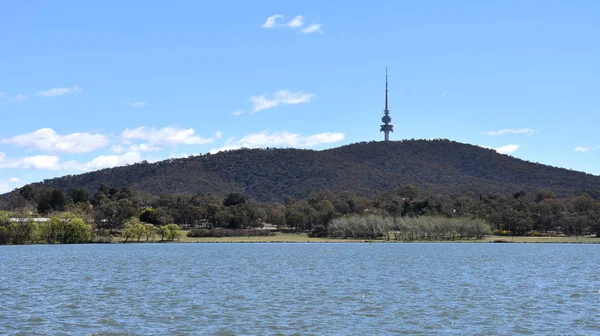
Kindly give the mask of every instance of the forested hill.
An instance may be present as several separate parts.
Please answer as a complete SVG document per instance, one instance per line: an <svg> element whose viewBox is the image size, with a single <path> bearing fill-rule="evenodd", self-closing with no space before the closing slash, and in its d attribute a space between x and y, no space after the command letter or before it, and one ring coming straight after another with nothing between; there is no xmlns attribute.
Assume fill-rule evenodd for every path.
<svg viewBox="0 0 600 336"><path fill-rule="evenodd" d="M364 196L372 196L404 184L411 184L428 193L461 194L472 192L476 194L513 193L522 190L535 192L544 189L553 191L557 196L567 196L587 194L594 198L600 198L600 177L592 175L520 160L485 148L446 140L408 140L404 141L359 143L321 151L293 149L244 149L163 161L155 163L143 163L52 179L35 185L67 190L71 188L86 188L93 193L102 182L114 187L127 186L154 194L203 193L223 196L232 191L242 192L259 201L282 201L287 195L300 200L307 197L311 192L327 188L334 192L351 191Z"/></svg>

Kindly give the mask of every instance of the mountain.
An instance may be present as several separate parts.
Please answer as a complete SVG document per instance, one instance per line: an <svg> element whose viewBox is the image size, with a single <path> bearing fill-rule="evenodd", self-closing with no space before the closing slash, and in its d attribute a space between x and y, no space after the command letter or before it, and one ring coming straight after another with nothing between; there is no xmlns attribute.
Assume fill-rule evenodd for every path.
<svg viewBox="0 0 600 336"><path fill-rule="evenodd" d="M166 160L154 163L144 162L127 166L105 169L89 173L46 180L34 185L63 189L86 187L92 195L102 182L112 187L128 186L154 194L205 193L224 195L232 191L242 192L259 201L282 201L287 195L299 199L306 198L311 192L327 188L334 192L353 191L360 195L369 196L410 183L429 193L442 193L456 195L471 192L478 194L512 194L521 190L534 192L544 189L553 191L557 196L568 196L586 194L596 199L600 197L600 176L529 162L477 146L446 140L406 140L387 142L363 142L321 151L294 149L245 149Z"/></svg>

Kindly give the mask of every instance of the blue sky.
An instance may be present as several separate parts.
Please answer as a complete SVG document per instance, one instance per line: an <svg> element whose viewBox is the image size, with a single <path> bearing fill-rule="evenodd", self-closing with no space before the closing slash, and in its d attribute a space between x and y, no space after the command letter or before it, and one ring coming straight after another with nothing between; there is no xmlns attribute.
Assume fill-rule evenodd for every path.
<svg viewBox="0 0 600 336"><path fill-rule="evenodd" d="M600 140L597 135L600 122L600 19L600 1L271 1L8 1L0 2L0 180L0 193L42 179L146 160L150 161L241 147L292 147L321 149L357 142L383 139L379 129L383 106L385 66L389 67L390 107L395 130L390 139L443 138L489 147L523 159L600 175Z"/></svg>

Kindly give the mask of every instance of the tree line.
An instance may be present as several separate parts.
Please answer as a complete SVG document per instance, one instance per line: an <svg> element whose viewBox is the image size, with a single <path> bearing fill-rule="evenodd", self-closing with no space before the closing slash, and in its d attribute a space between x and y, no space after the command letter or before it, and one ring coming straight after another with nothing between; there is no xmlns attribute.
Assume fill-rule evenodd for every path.
<svg viewBox="0 0 600 336"><path fill-rule="evenodd" d="M179 237L171 235L167 229L171 224L186 229L201 228L209 230L220 229L234 230L260 228L266 225L285 231L309 233L314 236L344 237L353 235L340 235L336 227L342 218L347 224L360 218L376 221L380 219L394 223L388 230L392 232L408 231L429 232L424 237L453 235L449 233L441 235L438 231L428 231L421 227L417 230L418 222L410 222L415 218L438 218L438 225L457 226L456 222L441 219L459 219L465 223L469 220L480 220L488 224L492 233L499 235L579 235L600 234L600 201L587 196L557 198L551 191L543 190L530 194L522 190L510 195L495 194L485 195L470 193L460 195L430 194L409 184L381 193L375 197L363 197L351 192L334 193L326 189L314 192L306 199L298 200L288 197L282 202L258 202L241 193L232 192L223 197L206 194L174 194L153 195L127 187L117 188L102 184L90 195L86 189L70 189L67 193L58 189L27 186L20 188L16 194L17 199L8 202L13 213L28 213L32 216L47 216L60 218L60 213L67 212L82 221L96 237L119 235L127 241L145 241L158 237L162 240L175 240ZM61 218L60 223L71 223L74 219ZM67 242L63 238L50 238L54 242ZM10 225L0 223L3 231L9 230ZM459 233L458 229L453 231L460 237L470 237ZM410 240L412 236L403 233L403 239ZM401 231L397 225L402 224L406 226ZM379 236L386 236L380 230Z"/></svg>

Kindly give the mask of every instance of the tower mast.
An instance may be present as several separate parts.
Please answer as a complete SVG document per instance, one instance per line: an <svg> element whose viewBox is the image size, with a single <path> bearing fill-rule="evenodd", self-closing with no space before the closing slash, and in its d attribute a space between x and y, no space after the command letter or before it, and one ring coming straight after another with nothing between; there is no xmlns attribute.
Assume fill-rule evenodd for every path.
<svg viewBox="0 0 600 336"><path fill-rule="evenodd" d="M385 99L385 104L384 115L381 119L384 124L380 126L380 132L384 132L385 136L384 137L384 141L389 141L389 132L393 132L394 126L390 124L392 120L389 114L388 99L388 85L387 66L386 69L386 78Z"/></svg>

